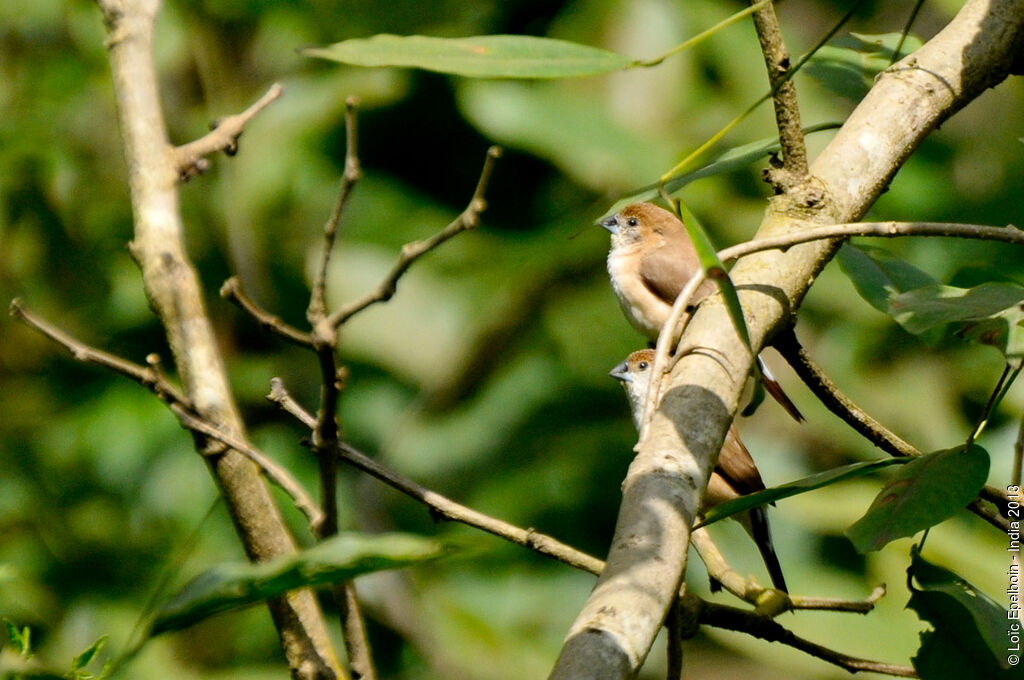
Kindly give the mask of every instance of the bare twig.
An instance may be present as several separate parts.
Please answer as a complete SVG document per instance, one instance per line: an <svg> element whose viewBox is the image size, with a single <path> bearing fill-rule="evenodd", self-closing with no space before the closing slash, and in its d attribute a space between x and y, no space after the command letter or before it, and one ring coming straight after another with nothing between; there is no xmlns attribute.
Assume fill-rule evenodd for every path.
<svg viewBox="0 0 1024 680"><path fill-rule="evenodd" d="M311 530L315 533L324 521L324 515L310 496L292 476L287 469L279 465L253 446L223 431L179 404L172 403L168 405L181 422L183 426L192 431L220 442L238 451L257 464L267 477L293 499L296 507L307 517Z"/></svg>
<svg viewBox="0 0 1024 680"><path fill-rule="evenodd" d="M809 641L794 634L776 621L749 611L705 601L700 601L698 605L700 613L700 622L720 628L744 633L771 642L777 642L787 645L853 673L865 671L900 677L918 677L914 669L910 667L873 661L843 654Z"/></svg>
<svg viewBox="0 0 1024 680"><path fill-rule="evenodd" d="M781 168L775 167L766 170L765 178L777 193L783 193L806 182L808 175L808 165L795 86L790 76L790 57L782 37L781 29L773 5L769 4L754 13L753 17L769 78L783 159Z"/></svg>
<svg viewBox="0 0 1024 680"><path fill-rule="evenodd" d="M402 247L400 255L388 275L376 290L359 299L345 305L334 312L328 318L328 323L335 328L343 324L351 317L374 304L390 300L396 291L399 279L417 259L463 231L474 228L478 225L480 215L486 208L485 193L496 161L501 155L500 147L492 146L488 150L485 162L476 189L466 209L451 223L440 232L429 238L408 243Z"/></svg>
<svg viewBox="0 0 1024 680"><path fill-rule="evenodd" d="M817 610L838 611L863 614L867 614L873 610L878 601L887 594L886 584L878 584L866 598L862 600L842 600L831 598L817 598L802 596L792 596L792 604L794 609L805 610Z"/></svg>
<svg viewBox="0 0 1024 680"><path fill-rule="evenodd" d="M237 276L232 276L223 283L220 292L222 297L232 302L255 319L263 329L277 335L294 344L307 348L312 347L312 338L310 334L301 331L286 323L279 317L263 309L243 290L240 280Z"/></svg>
<svg viewBox="0 0 1024 680"><path fill-rule="evenodd" d="M288 471L274 462L253 446L222 430L197 414L189 399L179 390L165 379L152 355L148 358L150 366L143 366L87 345L62 331L24 307L20 300L16 299L9 306L12 316L68 350L76 360L84 363L98 365L133 380L152 392L168 405L184 427L196 434L212 439L238 451L257 464L267 477L293 499L297 508L304 513L312 526L318 526L322 521L322 514L312 499Z"/></svg>
<svg viewBox="0 0 1024 680"><path fill-rule="evenodd" d="M715 542L711 537L706 528L700 528L691 533L691 542L708 571L708 576L736 597L751 604L756 604L759 597L767 590L755 582L747 579L731 568Z"/></svg>
<svg viewBox="0 0 1024 680"><path fill-rule="evenodd" d="M205 171L208 167L206 156L222 150L231 157L238 151L238 140L248 122L283 94L283 87L276 82L262 97L241 113L222 118L211 125L211 132L192 142L178 147L174 150L175 162L180 180L185 181Z"/></svg>
<svg viewBox="0 0 1024 680"><path fill-rule="evenodd" d="M1011 224L1001 227L971 224L934 222L890 222L855 222L816 226L765 238L761 238L727 248L719 252L719 257L724 261L733 260L757 252L776 249L786 251L793 246L814 241L858 236L887 238L910 236L937 236L989 240L1024 245L1024 231Z"/></svg>
<svg viewBox="0 0 1024 680"><path fill-rule="evenodd" d="M345 167L340 183L338 195L330 216L324 226L324 244L317 276L314 281L307 315L314 327L326 314L326 287L329 264L333 250L339 222L356 183L363 177L358 154L357 113L358 99L352 95L346 99L346 148Z"/></svg>

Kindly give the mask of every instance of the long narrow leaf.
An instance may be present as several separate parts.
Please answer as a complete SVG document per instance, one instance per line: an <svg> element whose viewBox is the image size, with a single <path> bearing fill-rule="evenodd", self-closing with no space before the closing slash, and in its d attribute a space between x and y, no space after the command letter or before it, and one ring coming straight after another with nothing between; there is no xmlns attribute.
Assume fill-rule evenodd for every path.
<svg viewBox="0 0 1024 680"><path fill-rule="evenodd" d="M886 467L907 463L910 458L890 458L881 460L857 463L832 469L781 485L734 499L711 508L704 516L704 520L697 527L702 527L745 511L786 498L831 485L843 481L866 475Z"/></svg>
<svg viewBox="0 0 1024 680"><path fill-rule="evenodd" d="M751 164L780 150L780 143L777 136L756 141L726 150L705 165L695 170L670 177L664 184L665 191L674 196L684 187L693 181L733 171ZM628 195L621 198L607 211L606 215L615 214L629 204L652 201L660 196L659 183L655 183L637 189ZM804 135L827 130L838 129L843 124L836 122L829 122L804 127Z"/></svg>
<svg viewBox="0 0 1024 680"><path fill-rule="evenodd" d="M719 258L717 252L699 221L680 199L678 204L683 222L697 253L700 263L708 278L715 281L722 295L730 317L740 337L748 349L752 347L738 295L724 265Z"/></svg>
<svg viewBox="0 0 1024 680"><path fill-rule="evenodd" d="M237 563L220 565L199 575L157 611L151 630L151 636L187 627L216 613L235 609L277 596L294 589L344 581L364 573L408 566L438 559L452 553L452 545L407 534L389 534L374 536L345 534L323 542L297 554L261 564Z"/></svg>
<svg viewBox="0 0 1024 680"><path fill-rule="evenodd" d="M522 35L494 35L457 38L443 38L417 35L407 36L381 34L369 38L347 40L323 47L307 48L301 51L304 55L365 67L408 67L461 76L488 78L524 78L539 79L587 76L613 72L637 63L633 58L607 50L562 40Z"/></svg>

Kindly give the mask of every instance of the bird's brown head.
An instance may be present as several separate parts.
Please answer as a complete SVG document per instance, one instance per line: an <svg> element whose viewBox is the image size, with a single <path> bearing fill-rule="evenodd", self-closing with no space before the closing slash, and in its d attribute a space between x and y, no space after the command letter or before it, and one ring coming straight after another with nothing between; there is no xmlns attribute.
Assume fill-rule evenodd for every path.
<svg viewBox="0 0 1024 680"><path fill-rule="evenodd" d="M655 354L654 350L644 349L633 352L610 372L610 376L621 382L629 400L635 424L639 427L638 421L642 414L644 402L648 391Z"/></svg>
<svg viewBox="0 0 1024 680"><path fill-rule="evenodd" d="M627 206L617 213L601 221L600 224L611 233L613 244L624 246L640 242L654 235L665 235L684 230L682 223L670 212L651 203L635 203Z"/></svg>

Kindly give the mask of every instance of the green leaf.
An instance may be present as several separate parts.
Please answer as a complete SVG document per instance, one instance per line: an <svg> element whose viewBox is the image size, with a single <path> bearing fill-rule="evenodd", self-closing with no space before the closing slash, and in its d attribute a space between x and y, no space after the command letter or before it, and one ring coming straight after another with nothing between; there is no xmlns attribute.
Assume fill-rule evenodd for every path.
<svg viewBox="0 0 1024 680"><path fill-rule="evenodd" d="M1021 621L1009 617L1008 612L992 599L953 572L933 564L921 557L919 547L915 546L911 549L912 561L908 571L912 594L907 606L916 612L921 620L932 624L933 630L921 633L922 645L911 661L923 680L946 678L989 680L1011 677L1007 651L1012 634L1021 635ZM1012 677L1019 677L1019 672L1015 671ZM914 580L919 587L913 587Z"/></svg>
<svg viewBox="0 0 1024 680"><path fill-rule="evenodd" d="M862 462L835 468L784 484L734 499L713 507L705 513L703 521L697 526L702 527L745 511L793 496L831 485L841 481L866 475L886 467L904 464L913 459L907 458L888 458L882 460Z"/></svg>
<svg viewBox="0 0 1024 680"><path fill-rule="evenodd" d="M277 596L294 589L344 581L365 573L408 566L435 560L450 554L454 549L451 544L412 535L395 533L380 535L344 534L328 540L300 553L261 564L239 563L220 565L197 576L175 596L158 610L151 628L151 636L187 627L216 613L235 609Z"/></svg>
<svg viewBox="0 0 1024 680"><path fill-rule="evenodd" d="M990 282L968 289L935 284L896 295L891 299L888 313L909 332L919 334L941 325L951 323L958 324L958 333L968 339L995 346L1008 358L1019 358L1024 355L1024 287L1015 284Z"/></svg>
<svg viewBox="0 0 1024 680"><path fill-rule="evenodd" d="M846 530L846 534L860 553L877 550L893 540L911 535L942 522L960 510L975 497L986 481L989 468L989 455L982 447L972 445L965 450L963 446L932 453L915 459L903 466L883 488L864 516Z"/></svg>
<svg viewBox="0 0 1024 680"><path fill-rule="evenodd" d="M442 38L426 36L402 36L383 34L364 39L345 40L328 46L302 49L302 54L353 65L371 67L409 67L462 76L488 78L562 78L594 75L616 71L635 64L635 59L611 51L571 42L547 38L517 35L495 35L458 38Z"/></svg>
<svg viewBox="0 0 1024 680"><path fill-rule="evenodd" d="M888 313L891 299L901 293L915 289L938 284L937 280L930 275L882 248L870 246L854 246L846 242L837 254L841 269L853 283L857 291L867 302L880 311Z"/></svg>
<svg viewBox="0 0 1024 680"><path fill-rule="evenodd" d="M880 35L865 35L852 33L847 36L837 39L833 45L821 47L807 62L803 69L805 73L818 80L828 89L837 94L859 101L872 86L876 76L891 65L895 49L901 38L900 32ZM900 49L897 60L918 49L922 43L918 37L908 35Z"/></svg>
<svg viewBox="0 0 1024 680"><path fill-rule="evenodd" d="M85 668L93 659L98 652L102 650L109 636L105 635L95 641L90 647L74 658L72 665L72 671L76 672Z"/></svg>
<svg viewBox="0 0 1024 680"><path fill-rule="evenodd" d="M747 348L752 348L741 304L734 286L709 237L697 218L680 199L678 204L684 226L694 246L700 263L708 278L716 283L723 297L727 310L737 332Z"/></svg>

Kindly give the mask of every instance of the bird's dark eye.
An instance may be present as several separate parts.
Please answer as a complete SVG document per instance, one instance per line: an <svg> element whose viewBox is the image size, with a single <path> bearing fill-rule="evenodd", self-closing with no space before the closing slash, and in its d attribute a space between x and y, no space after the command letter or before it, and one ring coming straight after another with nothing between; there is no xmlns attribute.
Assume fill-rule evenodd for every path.
<svg viewBox="0 0 1024 680"><path fill-rule="evenodd" d="M634 227L638 225L638 220L635 218L628 218L627 222L629 226L634 226Z"/></svg>
<svg viewBox="0 0 1024 680"><path fill-rule="evenodd" d="M647 370L649 367L649 363L646 361L643 361L639 362L638 367L641 371Z"/></svg>

